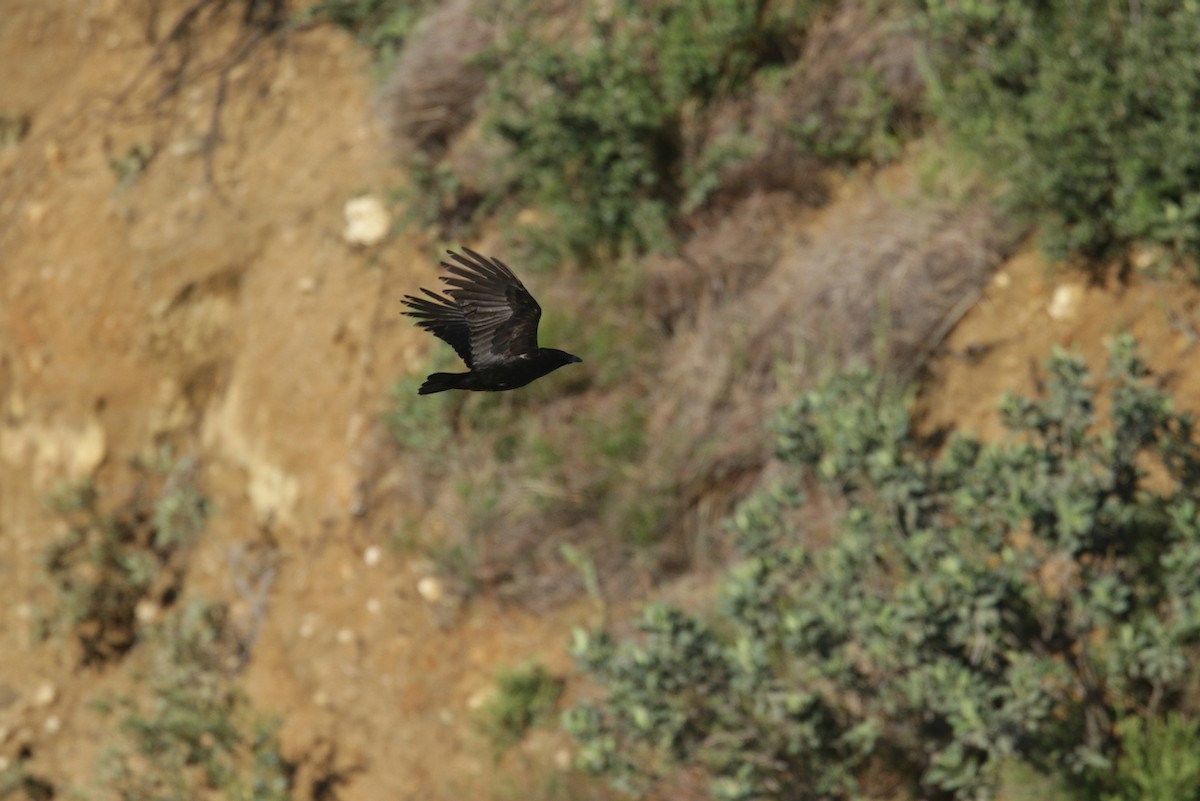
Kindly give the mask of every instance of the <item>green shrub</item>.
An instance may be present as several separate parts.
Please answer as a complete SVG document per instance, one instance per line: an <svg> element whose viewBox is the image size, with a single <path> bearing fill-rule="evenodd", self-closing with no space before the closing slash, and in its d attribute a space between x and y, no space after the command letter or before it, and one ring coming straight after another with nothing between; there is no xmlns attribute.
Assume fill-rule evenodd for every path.
<svg viewBox="0 0 1200 801"><path fill-rule="evenodd" d="M1002 766L1014 760L1066 776L1088 798L1117 788L1122 720L1182 706L1196 686L1190 674L1200 627L1200 453L1189 417L1173 412L1171 400L1155 387L1125 336L1113 347L1109 419L1096 415L1095 388L1082 361L1058 352L1049 363L1045 398L1006 399L1003 409L1015 436L1003 445L956 437L939 457L928 455L910 430L903 396L867 372L850 374L802 397L780 417L779 455L797 468L793 485L811 468L848 504L838 537L827 549L808 549L796 525L803 498L785 484L742 505L731 522L747 557L732 571L711 621L661 606L646 610L640 638L616 644L605 634L579 635L575 653L608 691L606 699L571 710L565 722L580 741L582 764L634 790L682 765L704 766L716 798L859 798L864 775L893 775L922 797L975 798L991 794ZM1156 771L1159 763L1141 758L1145 770Z"/></svg>
<svg viewBox="0 0 1200 801"><path fill-rule="evenodd" d="M882 164L895 159L901 154L904 142L918 134L921 126L920 109L912 107L890 90L884 78L877 69L851 63L843 67L845 84L853 93L853 100L845 105L817 110L798 119L789 128L800 152L812 154L832 162L852 165L862 162Z"/></svg>
<svg viewBox="0 0 1200 801"><path fill-rule="evenodd" d="M1058 252L1077 250L1093 256L1108 256L1136 242L1158 243L1193 258L1200 254L1200 137L1195 136L1195 121L1200 115L1200 14L1191 2L1151 0L1134 4L1113 0L1031 3L997 0L966 3L918 0L940 90L934 92L934 112L1008 184L1013 207L1046 224L1047 242Z"/></svg>
<svg viewBox="0 0 1200 801"><path fill-rule="evenodd" d="M1186 719L1175 711L1165 717L1147 720L1139 717L1128 717L1117 726L1124 747L1117 764L1117 791L1109 797L1110 801L1197 801L1200 797L1200 722Z"/></svg>
<svg viewBox="0 0 1200 801"><path fill-rule="evenodd" d="M482 727L498 753L507 749L521 741L530 727L553 711L563 690L563 681L553 676L540 665L530 665L523 668L500 672L498 677L496 694L482 709Z"/></svg>
<svg viewBox="0 0 1200 801"><path fill-rule="evenodd" d="M394 58L420 18L433 5L427 0L321 0L298 14L295 24L303 25L318 21L331 23L355 35L360 43L374 52L378 60L386 62Z"/></svg>
<svg viewBox="0 0 1200 801"><path fill-rule="evenodd" d="M665 247L681 200L704 193L686 186L682 121L686 108L700 107L743 86L756 70L794 55L790 46L819 2L811 0L740 2L736 0L675 0L650 4L621 0L603 14L591 6L587 35L577 42L561 35L551 39L530 24L501 50L488 114L491 126L512 148L511 180L518 194L549 213L568 252L577 257L592 256L595 249L657 250ZM531 19L539 6L530 4Z"/></svg>
<svg viewBox="0 0 1200 801"><path fill-rule="evenodd" d="M169 800L214 797L248 801L285 801L290 798L293 768L281 757L275 724L256 714L235 682L235 673L242 663L241 644L231 631L224 606L198 601L175 613L155 632L148 685L153 697L148 702L118 698L108 710L121 716L118 728L122 738L102 757L100 788L105 798Z"/></svg>
<svg viewBox="0 0 1200 801"><path fill-rule="evenodd" d="M182 566L175 555L203 529L210 507L193 483L193 463L183 462L169 470L147 472L139 491L112 511L102 510L99 492L89 483L65 487L47 499L47 506L67 524L67 532L49 545L44 556L44 574L55 592L57 607L44 623L46 636L57 630L69 630L81 647L80 662L86 666L124 655L136 642L138 626L136 614L138 603L156 592L160 599L172 597L181 585Z"/></svg>

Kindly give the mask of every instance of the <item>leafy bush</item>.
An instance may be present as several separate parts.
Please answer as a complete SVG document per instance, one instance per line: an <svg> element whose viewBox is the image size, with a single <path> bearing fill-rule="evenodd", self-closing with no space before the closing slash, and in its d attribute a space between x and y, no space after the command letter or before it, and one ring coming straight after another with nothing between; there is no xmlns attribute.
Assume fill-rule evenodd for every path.
<svg viewBox="0 0 1200 801"><path fill-rule="evenodd" d="M830 91L842 84L853 88L853 100L844 106L818 110L799 119L790 126L790 131L801 152L810 153L833 162L853 164L864 162L881 164L899 157L905 141L915 135L920 126L916 109L907 108L904 102L893 93L877 70L849 63L844 69L845 77L834 83Z"/></svg>
<svg viewBox="0 0 1200 801"><path fill-rule="evenodd" d="M1187 707L1200 624L1200 459L1190 417L1174 412L1170 398L1155 388L1129 337L1113 346L1109 419L1096 415L1096 389L1082 361L1059 352L1049 361L1046 397L1035 400L1007 398L1002 409L1015 437L1001 445L958 436L937 457L926 453L909 428L903 397L869 372L852 372L803 397L781 415L777 434L784 461L817 473L848 505L838 538L827 549L808 549L795 525L803 508L800 494L784 484L747 502L731 521L747 558L731 572L712 620L659 606L648 609L639 624L644 636L617 644L605 633L577 636L576 655L608 690L607 699L569 711L565 725L579 738L582 765L636 791L684 764L706 767L717 799L859 797L869 776L893 776L924 798L988 797L1004 764L1015 759L1065 776L1089 798L1123 786L1115 771L1124 739L1142 774L1163 770L1162 761L1140 757L1129 721Z"/></svg>
<svg viewBox="0 0 1200 801"><path fill-rule="evenodd" d="M650 4L621 0L605 13L591 7L587 35L575 43L560 35L552 39L529 25L502 50L489 115L493 129L512 147L511 179L519 193L550 214L558 228L557 234L574 256L590 256L594 248L648 250L663 248L680 201L688 195L683 164L683 117L686 112L740 88L761 67L784 60L791 53L789 43L802 32L812 9L821 5L813 0L744 3L737 0L674 0Z"/></svg>
<svg viewBox="0 0 1200 801"><path fill-rule="evenodd" d="M554 709L563 690L563 681L553 676L539 665L531 665L523 668L501 672L497 678L497 694L482 708L482 727L498 752L502 751L520 742L533 724L549 715Z"/></svg>
<svg viewBox="0 0 1200 801"><path fill-rule="evenodd" d="M1158 243L1195 258L1200 253L1200 142L1193 125L1200 113L1200 16L1192 4L1168 0L1149 0L1134 4L1113 0L1031 3L995 0L967 3L922 0L918 2L941 89L935 96L935 112L1010 185L1013 206L1041 221L1048 217L1048 241L1058 252L1077 249L1094 256L1108 255L1134 242Z"/></svg>

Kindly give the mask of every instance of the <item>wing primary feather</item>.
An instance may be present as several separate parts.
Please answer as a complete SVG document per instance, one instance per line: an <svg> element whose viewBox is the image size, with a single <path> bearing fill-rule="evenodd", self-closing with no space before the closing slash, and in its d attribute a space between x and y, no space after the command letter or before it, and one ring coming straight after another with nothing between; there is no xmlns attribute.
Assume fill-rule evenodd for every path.
<svg viewBox="0 0 1200 801"><path fill-rule="evenodd" d="M421 287L421 291L437 302L449 308L454 308L453 303L443 295L436 293L426 288ZM420 301L425 299L416 299Z"/></svg>
<svg viewBox="0 0 1200 801"><path fill-rule="evenodd" d="M502 283L513 282L520 286L520 282L512 272L497 259L490 259L467 247L463 247L463 251L469 255L473 261L451 251L451 257L461 264L469 268L474 272L486 276Z"/></svg>
<svg viewBox="0 0 1200 801"><path fill-rule="evenodd" d="M448 250L449 260L441 262L444 272L440 277L444 286L440 295L422 287L425 298L405 298L420 325L454 346L472 369L500 364L516 359L526 358L537 351L537 328L541 313L540 306L506 265L498 259L490 258L464 247L465 255Z"/></svg>

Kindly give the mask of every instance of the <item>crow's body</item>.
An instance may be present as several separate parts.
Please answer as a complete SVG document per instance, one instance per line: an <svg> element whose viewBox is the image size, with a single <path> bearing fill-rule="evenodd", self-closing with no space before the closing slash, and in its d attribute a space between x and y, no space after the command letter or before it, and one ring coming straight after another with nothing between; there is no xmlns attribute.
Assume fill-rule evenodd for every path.
<svg viewBox="0 0 1200 801"><path fill-rule="evenodd" d="M418 324L451 345L470 369L468 373L433 373L418 390L421 395L455 389L482 391L501 391L521 387L567 364L583 361L561 350L537 347L537 331L542 309L508 267L497 259L489 259L467 248L462 248L469 258L449 251L453 264L441 262L448 274L441 277L448 287L444 296L422 288L425 297L405 296L406 314L418 320Z"/></svg>

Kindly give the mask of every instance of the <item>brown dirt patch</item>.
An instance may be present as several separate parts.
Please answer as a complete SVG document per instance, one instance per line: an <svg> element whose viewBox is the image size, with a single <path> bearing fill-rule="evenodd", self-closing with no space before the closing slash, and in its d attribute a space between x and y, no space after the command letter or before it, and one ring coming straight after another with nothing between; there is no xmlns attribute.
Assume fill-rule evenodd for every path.
<svg viewBox="0 0 1200 801"><path fill-rule="evenodd" d="M1045 362L1056 346L1084 355L1094 375L1102 378L1107 365L1107 346L1113 336L1126 331L1138 338L1142 355L1183 409L1200 410L1200 373L1194 366L1200 341L1200 290L1176 277L1159 279L1136 274L1123 281L1113 273L1098 283L1089 273L1063 266L1054 268L1030 245L997 270L981 298L947 338L941 355L932 363L917 408L923 430L958 429L994 439L1004 431L997 410L1006 390L1029 396L1036 391Z"/></svg>

